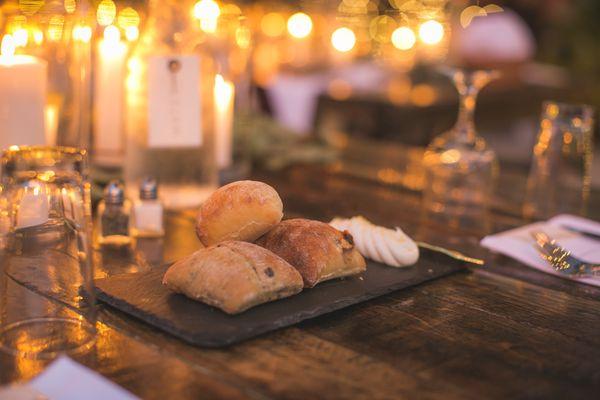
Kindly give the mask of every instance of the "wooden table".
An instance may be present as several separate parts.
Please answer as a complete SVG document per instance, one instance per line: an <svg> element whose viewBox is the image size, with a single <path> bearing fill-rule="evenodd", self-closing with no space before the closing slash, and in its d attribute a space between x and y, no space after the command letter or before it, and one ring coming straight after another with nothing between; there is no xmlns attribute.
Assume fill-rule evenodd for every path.
<svg viewBox="0 0 600 400"><path fill-rule="evenodd" d="M273 184L283 197L287 216L299 215L326 220L336 215L351 216L361 213L376 223L402 226L409 234L460 249L471 255L486 257L486 266L459 273L330 314L222 350L195 348L113 309L101 307L98 340L94 351L78 360L142 398L157 399L213 398L252 399L310 399L319 398L342 399L454 398L461 399L500 398L596 398L600 392L600 288L578 284L535 271L509 259L485 253L468 233L424 228L419 221L419 194L330 172L320 167L297 167L278 173L256 173L254 178ZM150 258L173 260L194 251L198 244L193 234L193 214L169 214L163 251L154 245L148 246L154 253ZM44 364L1 356L0 361L0 383L29 378L39 372ZM137 256L137 266L131 257L104 254L103 267L96 274L111 274L151 267ZM496 211L493 216L494 229L499 230L524 223L510 208ZM508 176L500 188L512 193L515 187Z"/></svg>

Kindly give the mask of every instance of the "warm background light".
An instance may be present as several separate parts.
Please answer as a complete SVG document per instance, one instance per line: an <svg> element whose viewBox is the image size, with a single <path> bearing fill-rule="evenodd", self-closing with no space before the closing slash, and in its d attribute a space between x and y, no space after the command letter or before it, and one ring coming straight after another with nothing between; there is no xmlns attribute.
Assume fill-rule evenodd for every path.
<svg viewBox="0 0 600 400"><path fill-rule="evenodd" d="M140 22L140 17L136 10L130 7L126 7L118 13L117 19L117 23L119 27L125 30L130 27L138 27Z"/></svg>
<svg viewBox="0 0 600 400"><path fill-rule="evenodd" d="M92 34L92 29L88 26L77 25L73 28L72 35L74 40L86 43L90 42Z"/></svg>
<svg viewBox="0 0 600 400"><path fill-rule="evenodd" d="M421 40L425 43L429 45L434 45L439 43L443 39L444 33L444 29L442 25L438 21L434 20L430 20L425 22L420 26L419 31L419 36Z"/></svg>
<svg viewBox="0 0 600 400"><path fill-rule="evenodd" d="M249 48L251 42L252 34L249 28L245 26L239 26L236 30L235 36L237 45L241 48L245 49Z"/></svg>
<svg viewBox="0 0 600 400"><path fill-rule="evenodd" d="M347 52L353 49L355 45L356 41L356 37L353 31L346 27L341 27L334 31L331 37L331 43L335 49L341 52Z"/></svg>
<svg viewBox="0 0 600 400"><path fill-rule="evenodd" d="M407 50L411 49L414 45L416 41L416 37L413 31L408 27L399 27L392 33L391 40L393 45L400 50Z"/></svg>
<svg viewBox="0 0 600 400"><path fill-rule="evenodd" d="M74 0L64 0L64 7L66 12L70 14L71 13L73 13L76 9L76 1Z"/></svg>
<svg viewBox="0 0 600 400"><path fill-rule="evenodd" d="M313 23L311 18L307 14L300 12L294 14L288 19L287 26L288 31L292 37L299 38L299 39L307 37L311 32L313 27Z"/></svg>
<svg viewBox="0 0 600 400"><path fill-rule="evenodd" d="M116 7L115 3L111 0L102 0L98 5L96 14L98 23L102 26L107 26L113 23L116 15Z"/></svg>
<svg viewBox="0 0 600 400"><path fill-rule="evenodd" d="M104 40L109 43L117 43L120 41L121 35L119 30L116 26L112 25L108 25L104 30Z"/></svg>
<svg viewBox="0 0 600 400"><path fill-rule="evenodd" d="M126 28L125 29L125 36L128 41L134 41L138 39L139 35L139 29L135 26L130 26Z"/></svg>
<svg viewBox="0 0 600 400"><path fill-rule="evenodd" d="M18 3L18 7L21 12L25 15L29 16L34 14L38 12L45 2L44 0L20 0ZM9 2L5 2L3 3L7 3Z"/></svg>
<svg viewBox="0 0 600 400"><path fill-rule="evenodd" d="M48 25L47 36L48 40L55 42L59 41L62 37L64 26L64 16L58 14L51 16Z"/></svg>
<svg viewBox="0 0 600 400"><path fill-rule="evenodd" d="M10 57L14 55L15 49L15 45L13 37L9 34L5 34L2 39L2 41L0 47L0 55L3 57Z"/></svg>
<svg viewBox="0 0 600 400"><path fill-rule="evenodd" d="M286 25L284 17L280 14L275 12L271 12L264 15L261 19L260 25L262 31L266 36L273 37L277 37L283 34Z"/></svg>
<svg viewBox="0 0 600 400"><path fill-rule="evenodd" d="M200 28L204 31L210 33L214 33L217 28L218 19L221 13L219 6L214 0L200 0L194 5L193 12L194 17L200 21Z"/></svg>
<svg viewBox="0 0 600 400"><path fill-rule="evenodd" d="M42 44L44 37L43 32L39 29L35 29L33 32L33 39L35 44L38 45Z"/></svg>
<svg viewBox="0 0 600 400"><path fill-rule="evenodd" d="M12 34L14 41L16 47L24 47L27 45L28 39L28 32L27 30L23 28L18 28L20 29L15 30Z"/></svg>

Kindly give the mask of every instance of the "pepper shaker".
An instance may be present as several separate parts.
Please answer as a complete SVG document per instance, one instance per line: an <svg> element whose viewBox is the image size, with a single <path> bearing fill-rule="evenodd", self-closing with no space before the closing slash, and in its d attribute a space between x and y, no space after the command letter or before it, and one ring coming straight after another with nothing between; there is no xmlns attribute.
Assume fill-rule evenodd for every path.
<svg viewBox="0 0 600 400"><path fill-rule="evenodd" d="M118 181L114 180L109 183L105 189L104 194L104 198L100 203L98 209L98 243L103 246L120 247L129 245L131 243L130 230L130 221L131 205L129 201L125 199L125 192L122 184Z"/></svg>
<svg viewBox="0 0 600 400"><path fill-rule="evenodd" d="M158 197L158 187L156 179L147 176L141 183L139 191L139 198L134 201L132 216L132 231L134 236L147 238L154 237L160 237L164 236L163 219L163 206Z"/></svg>

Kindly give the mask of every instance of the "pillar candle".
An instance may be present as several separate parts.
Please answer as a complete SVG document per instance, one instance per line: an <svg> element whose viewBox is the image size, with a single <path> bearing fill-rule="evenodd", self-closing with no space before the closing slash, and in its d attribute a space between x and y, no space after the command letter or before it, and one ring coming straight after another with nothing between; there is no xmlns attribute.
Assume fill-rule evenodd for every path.
<svg viewBox="0 0 600 400"><path fill-rule="evenodd" d="M96 74L94 88L94 158L97 163L108 165L119 165L123 154L124 140L123 132L124 124L123 114L124 98L125 65L127 49L126 43L121 42L118 28L110 26L105 29L104 37L98 45L97 53Z"/></svg>
<svg viewBox="0 0 600 400"><path fill-rule="evenodd" d="M221 75L217 74L215 78L214 92L215 108L215 146L217 166L220 168L225 168L231 165L232 161L233 109L234 95L235 91L233 83L226 81Z"/></svg>
<svg viewBox="0 0 600 400"><path fill-rule="evenodd" d="M45 109L47 78L47 66L45 61L32 56L14 54L14 39L9 35L4 35L0 51L0 149L5 149L12 145L39 145L46 144L45 133Z"/></svg>

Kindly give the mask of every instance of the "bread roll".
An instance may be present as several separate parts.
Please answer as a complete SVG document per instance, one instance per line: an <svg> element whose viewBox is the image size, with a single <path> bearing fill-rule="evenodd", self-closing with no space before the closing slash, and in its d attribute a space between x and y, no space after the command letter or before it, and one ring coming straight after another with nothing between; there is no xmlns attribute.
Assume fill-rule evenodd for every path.
<svg viewBox="0 0 600 400"><path fill-rule="evenodd" d="M202 249L175 263L168 269L163 278L163 283L170 289L191 298L219 308L229 314L239 313L259 304L293 295L301 291L303 286L302 276L284 260L271 252L254 244L237 241L226 241L216 245Z"/></svg>
<svg viewBox="0 0 600 400"><path fill-rule="evenodd" d="M224 186L215 191L201 206L197 219L196 232L200 240L206 247L227 240L236 240L252 242L265 233L282 220L283 212L283 204L275 189L265 183L254 181L238 181Z"/></svg>
<svg viewBox="0 0 600 400"><path fill-rule="evenodd" d="M257 241L258 244L280 256L298 270L302 276L305 287L312 287L319 282L334 278L358 274L366 270L366 262L359 252L355 248L352 236L347 231L341 232L327 224L322 222L304 219L292 219L283 221Z"/></svg>

